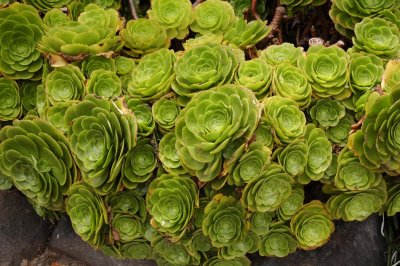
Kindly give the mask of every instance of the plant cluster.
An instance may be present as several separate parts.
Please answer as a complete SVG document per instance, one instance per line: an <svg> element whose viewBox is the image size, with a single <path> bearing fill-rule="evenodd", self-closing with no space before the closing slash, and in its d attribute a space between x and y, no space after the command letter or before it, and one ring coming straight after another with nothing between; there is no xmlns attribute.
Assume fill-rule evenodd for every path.
<svg viewBox="0 0 400 266"><path fill-rule="evenodd" d="M353 46L346 51L338 46L311 45L306 51L289 43L256 46L267 39L272 30L265 20L244 18L242 7L252 5L244 1L207 0L193 6L189 0L152 0L146 16L126 21L118 11L121 7L120 1L25 0L0 6L0 189L16 188L24 194L42 217L56 220L61 212L67 213L77 234L86 242L108 255L122 259L153 259L160 265L251 265L245 254L284 257L298 249L313 250L327 243L335 229L335 220L361 221L375 213L392 216L400 212L400 99L400 35L398 21L400 14L398 1L334 0L330 14L339 32L352 38ZM310 5L316 7L326 4L324 0L280 1L293 14ZM323 183L323 192L329 195L327 202L307 198L307 184ZM259 4L256 8L261 14L266 12ZM181 49L176 47L175 42L183 43Z"/></svg>

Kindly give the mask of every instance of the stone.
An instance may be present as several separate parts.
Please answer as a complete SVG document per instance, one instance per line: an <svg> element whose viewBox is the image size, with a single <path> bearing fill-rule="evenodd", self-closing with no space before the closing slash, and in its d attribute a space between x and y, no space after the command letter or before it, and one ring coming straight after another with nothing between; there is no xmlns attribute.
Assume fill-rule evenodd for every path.
<svg viewBox="0 0 400 266"><path fill-rule="evenodd" d="M75 233L67 216L62 216L59 222L55 228L48 245L50 249L62 253L71 258L74 258L90 266L154 266L157 264L153 261L145 260L120 260L109 257L105 255L100 251L96 250L84 241Z"/></svg>
<svg viewBox="0 0 400 266"><path fill-rule="evenodd" d="M15 189L0 191L0 266L9 266L19 265L25 259L29 259L41 252L46 246L47 240L51 233L50 224L37 215L33 208L27 200L25 196Z"/></svg>
<svg viewBox="0 0 400 266"><path fill-rule="evenodd" d="M331 238L327 244L313 251L307 251L299 250L292 254L284 258L275 258L253 257L253 266L285 266L289 265L304 266L317 266L321 265L328 266L344 265L349 266L357 266L372 265L376 266L385 265L385 260L384 253L387 248L384 240L380 233L381 219L378 215L374 215L362 222L346 222L340 221L336 222L336 229Z"/></svg>

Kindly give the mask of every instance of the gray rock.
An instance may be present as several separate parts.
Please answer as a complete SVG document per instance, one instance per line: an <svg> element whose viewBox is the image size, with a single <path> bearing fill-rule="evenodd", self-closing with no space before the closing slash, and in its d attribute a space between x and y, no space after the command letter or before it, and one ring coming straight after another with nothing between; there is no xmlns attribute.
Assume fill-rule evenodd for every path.
<svg viewBox="0 0 400 266"><path fill-rule="evenodd" d="M376 266L385 265L385 260L384 253L386 250L386 245L380 233L381 218L375 215L362 222L343 222L341 221L336 223L336 229L329 242L321 248L311 251L304 251L300 250L284 258L266 258L256 257L253 261L255 266L286 266L290 265L303 266L320 266L318 265L331 266L343 265L350 266L357 266L372 265Z"/></svg>
<svg viewBox="0 0 400 266"><path fill-rule="evenodd" d="M23 195L19 192L13 189L12 190L0 191L0 266L19 265L23 259L29 259L41 252L45 248L47 240L51 232L49 223L46 222L39 217Z"/></svg>
<svg viewBox="0 0 400 266"><path fill-rule="evenodd" d="M90 266L130 266L128 265L137 266L151 266L156 265L154 261L138 260L119 260L106 256L101 252L96 250L89 245L80 238L74 231L69 220L66 216L62 216L54 231L48 244L49 248L64 254L68 256L79 260L85 263Z"/></svg>

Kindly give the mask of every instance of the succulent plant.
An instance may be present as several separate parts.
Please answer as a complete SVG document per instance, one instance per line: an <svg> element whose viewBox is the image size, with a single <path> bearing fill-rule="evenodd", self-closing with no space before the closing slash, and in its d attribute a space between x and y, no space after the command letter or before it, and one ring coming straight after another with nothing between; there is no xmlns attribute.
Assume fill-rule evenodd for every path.
<svg viewBox="0 0 400 266"><path fill-rule="evenodd" d="M206 252L210 251L213 247L210 239L204 235L201 229L198 229L193 233L191 238L190 241L190 245L193 249L193 250L201 252Z"/></svg>
<svg viewBox="0 0 400 266"><path fill-rule="evenodd" d="M139 97L144 100L152 100L157 99L171 90L171 83L175 76L173 68L176 59L172 50L164 49L159 50L141 58L135 69L133 70L131 83L129 84L128 93L135 97Z"/></svg>
<svg viewBox="0 0 400 266"><path fill-rule="evenodd" d="M155 259L159 265L175 265L179 266L192 265L200 265L200 254L191 250L180 242L173 242L168 239L161 237L163 236L159 236L152 240L151 244L156 255L160 256L159 260Z"/></svg>
<svg viewBox="0 0 400 266"><path fill-rule="evenodd" d="M53 71L48 74L45 80L45 86L46 92L49 102L53 105L57 103L72 100L80 100L83 98L85 90L85 78L84 76L78 67L71 65L67 65L67 66L55 68Z"/></svg>
<svg viewBox="0 0 400 266"><path fill-rule="evenodd" d="M338 161L337 163L338 158L338 154L335 152L333 152L332 155L332 160L330 165L326 170L324 173L324 175L320 180L321 183L326 184L332 184L334 181L334 177L336 176L338 165Z"/></svg>
<svg viewBox="0 0 400 266"><path fill-rule="evenodd" d="M145 201L136 191L124 191L107 195L106 200L106 205L111 208L112 218L110 224L112 228L110 231L110 237L119 243L128 243L138 239L143 236L145 230L146 214Z"/></svg>
<svg viewBox="0 0 400 266"><path fill-rule="evenodd" d="M21 102L23 109L24 112L28 112L36 108L37 96L37 88L40 83L39 82L31 81L26 81L22 83L20 87L20 92Z"/></svg>
<svg viewBox="0 0 400 266"><path fill-rule="evenodd" d="M129 259L150 259L152 256L152 249L150 245L144 240L138 240L123 244L122 244L120 249L123 257Z"/></svg>
<svg viewBox="0 0 400 266"><path fill-rule="evenodd" d="M292 188L293 178L288 174L284 170L280 165L273 163L267 167L263 173L249 182L245 187L242 193L241 201L244 207L245 207L251 211L266 212L274 211L278 209L284 200L288 198L292 192Z"/></svg>
<svg viewBox="0 0 400 266"><path fill-rule="evenodd" d="M71 186L68 192L68 198L66 202L66 211L71 220L72 226L77 234L85 241L97 248L104 244L105 238L104 229L108 222L108 216L105 204L102 198L94 192L92 188L86 184L78 181Z"/></svg>
<svg viewBox="0 0 400 266"><path fill-rule="evenodd" d="M359 91L363 92L372 89L375 85L380 83L381 79L384 69L382 60L378 57L372 54L367 54L365 55L356 53L355 55L351 55L351 59L349 67L350 72L350 76L349 85L353 92Z"/></svg>
<svg viewBox="0 0 400 266"><path fill-rule="evenodd" d="M356 51L362 51L376 55L384 59L393 59L399 57L400 53L400 38L399 40L400 33L399 28L393 23L382 18L374 17L376 18L370 18L366 17L359 23L355 24L355 37L353 37L353 41L354 47Z"/></svg>
<svg viewBox="0 0 400 266"><path fill-rule="evenodd" d="M277 215L279 219L283 221L288 220L290 220L293 215L303 206L304 198L305 200L304 190L303 186L302 186L298 184L292 187L292 192L290 196L285 200L283 201L281 205L277 211Z"/></svg>
<svg viewBox="0 0 400 266"><path fill-rule="evenodd" d="M342 34L349 38L354 37L354 28L357 23L361 22L363 18L367 17L384 16L389 16L384 12L394 10L398 4L395 0L381 1L372 1L362 0L358 1L354 0L334 0L329 14L331 18L335 24L335 28Z"/></svg>
<svg viewBox="0 0 400 266"><path fill-rule="evenodd" d="M134 60L131 58L123 56L117 56L115 59L116 73L119 75L126 75L131 74L134 69L136 65Z"/></svg>
<svg viewBox="0 0 400 266"><path fill-rule="evenodd" d="M296 238L298 243L298 247L305 250L312 250L317 248L325 244L329 239L335 228L334 223L330 219L330 215L325 205L319 201L314 200L309 203L302 206L292 218L290 222L290 227L293 234Z"/></svg>
<svg viewBox="0 0 400 266"><path fill-rule="evenodd" d="M241 156L232 168L231 172L228 178L228 184L238 186L248 183L255 178L259 176L271 161L271 150L263 145L263 143L255 142L250 144L246 153Z"/></svg>
<svg viewBox="0 0 400 266"><path fill-rule="evenodd" d="M326 130L326 133L329 139L332 143L334 143L340 147L345 147L348 141L348 137L351 131L353 123L354 124L355 124L355 120L353 116L351 114L347 113L346 114L343 118L341 118L336 126L330 127Z"/></svg>
<svg viewBox="0 0 400 266"><path fill-rule="evenodd" d="M176 139L176 148L183 167L202 181L209 181L213 179L219 174L222 164L221 152L227 145L229 141L241 137L250 138L257 125L258 115L258 107L256 99L253 93L248 89L233 85L227 85L213 88L195 95L180 113L176 121L175 129Z"/></svg>
<svg viewBox="0 0 400 266"><path fill-rule="evenodd" d="M249 220L250 222L250 229L256 233L257 234L261 236L265 235L269 229L272 223L275 216L275 212L252 212Z"/></svg>
<svg viewBox="0 0 400 266"><path fill-rule="evenodd" d="M348 68L349 62L349 55L342 49L337 46L326 47L322 45L314 45L310 47L305 55L299 57L298 64L308 78L313 90L313 94L320 98L334 97L335 99L340 100L347 98L351 95L351 90L346 85L349 78L349 72Z"/></svg>
<svg viewBox="0 0 400 266"><path fill-rule="evenodd" d="M400 62L396 60L391 60L387 64L383 74L382 81L382 89L387 92L389 92L389 93L398 88L400 88Z"/></svg>
<svg viewBox="0 0 400 266"><path fill-rule="evenodd" d="M255 93L257 99L262 100L269 95L270 91L270 85L272 80L273 72L273 68L267 64L264 60L257 58L254 59L240 62L235 79L235 84L241 85L250 89Z"/></svg>
<svg viewBox="0 0 400 266"><path fill-rule="evenodd" d="M263 144L272 150L274 144L273 129L270 125L268 125L267 119L266 119L262 117L261 118L257 127L255 131L254 132L254 140Z"/></svg>
<svg viewBox="0 0 400 266"><path fill-rule="evenodd" d="M184 39L189 33L189 25L193 22L194 18L194 13L192 5L189 0L166 0L153 0L151 4L151 9L147 12L150 19L156 20L160 25L166 29L168 37L172 39L175 38L180 39Z"/></svg>
<svg viewBox="0 0 400 266"><path fill-rule="evenodd" d="M292 99L286 98L279 96L271 96L273 97L266 98L263 103L264 109L263 117L265 118L267 122L273 129L274 140L276 144L282 146L290 143L296 140L301 137L303 137L306 123L305 115L300 110L296 102Z"/></svg>
<svg viewBox="0 0 400 266"><path fill-rule="evenodd" d="M225 32L224 36L224 40L230 44L235 45L243 49L253 46L263 39L268 35L272 28L266 26L266 22L259 20L255 20L248 22L241 16L232 27Z"/></svg>
<svg viewBox="0 0 400 266"><path fill-rule="evenodd" d="M303 140L299 140L289 144L285 148L281 147L277 148L274 152L273 157L276 157L280 165L284 168L286 172L293 176L297 176L303 174L304 171L307 165L308 153L308 146Z"/></svg>
<svg viewBox="0 0 400 266"><path fill-rule="evenodd" d="M138 136L142 136L144 137L148 136L152 134L155 128L155 121L152 114L152 111L149 105L143 102L138 98L131 98L129 99L128 99L126 104L129 109L134 113L137 121L138 131Z"/></svg>
<svg viewBox="0 0 400 266"><path fill-rule="evenodd" d="M260 244L261 239L260 238L256 233L252 231L249 231L244 234L240 240L228 246L220 248L218 251L218 257L229 260L242 257L246 255L248 253L254 253L258 251Z"/></svg>
<svg viewBox="0 0 400 266"><path fill-rule="evenodd" d="M92 95L88 95L82 101L77 104L70 106L67 110L64 117L64 121L68 128L67 134L70 140L71 148L78 166L81 172L84 181L95 189L96 193L102 194L106 194L117 189L120 181L120 174L125 154L128 151L136 144L137 128L135 116L128 110L122 111L115 102L111 102L103 98L97 98Z"/></svg>
<svg viewBox="0 0 400 266"><path fill-rule="evenodd" d="M152 145L151 140L147 138L144 138L139 140L135 146L129 150L125 157L125 161L123 167L123 176L122 181L125 187L130 189L134 189L140 183L146 182L152 175L153 172L157 165L157 161L154 147Z"/></svg>
<svg viewBox="0 0 400 266"><path fill-rule="evenodd" d="M312 90L307 78L300 69L288 63L281 63L275 67L272 82L272 91L273 95L277 95L294 100L298 105L300 109L307 108L311 102L311 96Z"/></svg>
<svg viewBox="0 0 400 266"><path fill-rule="evenodd" d="M52 106L47 109L46 116L47 121L48 121L59 130L65 133L68 129L64 122L64 116L67 109L72 105L77 103L77 101L67 101L63 102L59 102Z"/></svg>
<svg viewBox="0 0 400 266"><path fill-rule="evenodd" d="M209 237L214 247L220 248L229 246L241 240L246 232L245 210L240 202L231 196L226 196L222 194L216 194L213 198L207 205L204 210L204 219L202 225L202 230L204 235Z"/></svg>
<svg viewBox="0 0 400 266"><path fill-rule="evenodd" d="M165 28L159 24L157 20L153 19L139 18L140 19L128 21L125 28L121 30L120 34L122 39L124 42L124 46L128 48L127 53L135 57L140 55L144 55L149 54L162 48L168 48L170 45L170 39L167 35Z"/></svg>
<svg viewBox="0 0 400 266"><path fill-rule="evenodd" d="M345 221L362 221L364 220L374 213L377 213L384 205L388 198L385 181L381 180L379 184L376 186L363 191L350 191L337 194L331 196L326 204L329 211L334 219L341 219Z"/></svg>
<svg viewBox="0 0 400 266"><path fill-rule="evenodd" d="M47 29L45 34L38 45L39 50L43 53L59 56L69 59L79 58L86 55L97 54L120 49L120 38L115 35L120 26L121 22L117 11L113 9L104 9L94 4L90 4L85 7L83 12L79 15L77 20L64 25L56 25Z"/></svg>
<svg viewBox="0 0 400 266"><path fill-rule="evenodd" d="M99 70L111 71L115 73L116 71L116 66L114 61L112 58L108 58L103 56L92 55L84 59L82 63L82 71L88 79L94 71Z"/></svg>
<svg viewBox="0 0 400 266"><path fill-rule="evenodd" d="M319 99L310 109L310 115L313 122L317 125L322 128L334 127L338 124L340 119L344 117L346 113L345 108L339 101L327 99Z"/></svg>
<svg viewBox="0 0 400 266"><path fill-rule="evenodd" d="M190 25L190 29L194 32L198 33L202 35L213 34L223 34L228 30L233 27L237 19L234 13L232 6L227 2L220 0L208 0L197 5L194 9L194 22Z"/></svg>
<svg viewBox="0 0 400 266"><path fill-rule="evenodd" d="M397 111L400 101L400 90L394 90L393 92L381 96L376 91L370 95L365 108L365 118L363 123L361 129L350 135L347 145L360 160L361 164L369 170L379 172L384 171L390 175L397 176L400 172L400 157L398 151L400 144L400 139L397 133L400 127L400 117Z"/></svg>
<svg viewBox="0 0 400 266"><path fill-rule="evenodd" d="M338 166L336 175L334 180L336 188L341 190L360 191L366 190L372 187L376 186L381 182L382 178L381 173L375 173L370 171L366 168L361 165L359 159L353 153L353 152L347 148L342 149L338 157Z"/></svg>
<svg viewBox="0 0 400 266"><path fill-rule="evenodd" d="M190 178L177 176L168 174L164 174L153 180L149 186L146 198L146 207L152 218L150 222L157 230L173 237L173 239L179 240L183 236L187 229L189 222L192 220L194 212L194 208L199 205L199 197L196 184Z"/></svg>
<svg viewBox="0 0 400 266"><path fill-rule="evenodd" d="M44 25L37 11L34 7L16 2L7 7L0 9L0 37L1 41L0 46L0 72L2 75L12 79L39 79L41 74L40 72L43 64L43 59L36 47L36 46L43 36L43 31Z"/></svg>
<svg viewBox="0 0 400 266"><path fill-rule="evenodd" d="M40 118L46 118L47 114L46 116L47 111L50 106L50 104L44 88L42 85L38 85L37 87L36 96L36 106L37 112Z"/></svg>
<svg viewBox="0 0 400 266"><path fill-rule="evenodd" d="M186 173L186 170L183 168L176 150L175 143L176 145L176 137L174 132L171 132L164 135L163 136L159 143L158 150L158 157L164 169L168 172L172 174L180 175Z"/></svg>
<svg viewBox="0 0 400 266"><path fill-rule="evenodd" d="M302 54L303 49L300 47L295 47L293 44L289 43L282 43L284 44L276 45L271 45L269 46L265 49L261 51L260 56L265 61L272 66L274 66L283 63L288 63L292 65L297 66L297 61L298 59Z"/></svg>
<svg viewBox="0 0 400 266"><path fill-rule="evenodd" d="M122 86L121 81L118 77L114 71L110 71L102 69L100 69L92 72L89 80L86 85L86 89L88 94L93 94L97 96L101 96L108 99L117 97L121 95L122 91Z"/></svg>
<svg viewBox="0 0 400 266"><path fill-rule="evenodd" d="M308 124L306 127L305 140L307 144L308 148L307 164L304 173L297 177L297 181L302 184L308 184L312 180L317 181L323 178L325 170L330 166L332 159L332 147L330 142L325 133L322 129L318 128L313 124Z"/></svg>
<svg viewBox="0 0 400 266"><path fill-rule="evenodd" d="M197 46L184 52L182 56L176 61L175 68L176 77L172 84L173 90L179 95L191 98L196 92L209 89L215 86L223 85L232 81L239 63L239 58L230 47L224 45L208 43L201 46ZM215 0L223 2L221 0ZM208 3L208 1L203 3Z"/></svg>
<svg viewBox="0 0 400 266"><path fill-rule="evenodd" d="M19 117L22 111L21 101L20 90L17 83L11 79L5 78L0 78L0 98L2 99L2 103L0 105L0 121L8 121L13 120Z"/></svg>
<svg viewBox="0 0 400 266"><path fill-rule="evenodd" d="M65 25L69 23L70 21L70 17L60 9L56 8L54 8L46 12L43 18L43 22L45 26L49 27L53 27L57 25ZM70 0L64 0L62 1L66 1L70 2Z"/></svg>
<svg viewBox="0 0 400 266"><path fill-rule="evenodd" d="M293 235L292 235L291 231L289 227L280 222L276 222L270 226L269 230L262 236L261 241L259 252L260 256L267 256L284 257L291 253L295 252L297 248L297 242Z"/></svg>
<svg viewBox="0 0 400 266"><path fill-rule="evenodd" d="M165 98L161 98L155 102L154 103L152 107L152 113L155 121L159 128L161 132L169 132L173 129L175 125L175 121L180 111L178 104L175 99L171 98L169 99Z"/></svg>
<svg viewBox="0 0 400 266"><path fill-rule="evenodd" d="M68 140L53 126L49 122L33 117L27 117L22 120L14 120L12 125L4 126L0 132L0 172L12 180L13 185L31 200L35 204L50 210L59 211L64 210L64 200L68 190L72 183L76 181L78 173L69 148Z"/></svg>
<svg viewBox="0 0 400 266"><path fill-rule="evenodd" d="M384 210L388 216L394 216L395 214L400 212L400 183L398 182L393 181L387 183L387 188L388 198L386 203L384 206Z"/></svg>

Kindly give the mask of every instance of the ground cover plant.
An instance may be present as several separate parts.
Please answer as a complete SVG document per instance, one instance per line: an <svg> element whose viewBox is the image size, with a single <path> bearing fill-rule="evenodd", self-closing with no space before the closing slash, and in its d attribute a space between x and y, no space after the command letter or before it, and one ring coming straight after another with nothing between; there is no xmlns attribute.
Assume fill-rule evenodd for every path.
<svg viewBox="0 0 400 266"><path fill-rule="evenodd" d="M76 233L86 242L110 256L122 259L151 259L162 265L251 265L248 255L284 257L298 249L313 250L327 243L335 230L335 220L361 221L376 213L386 217L385 234L389 245L388 264L396 263L396 250L400 245L397 237L400 203L400 2L393 0L304 0L300 1L230 0L182 0L122 1L24 0L20 2L3 0L0 5L0 189L16 188L24 194L41 217L56 222L62 212L67 214ZM312 197L310 189L321 186L327 200Z"/></svg>

